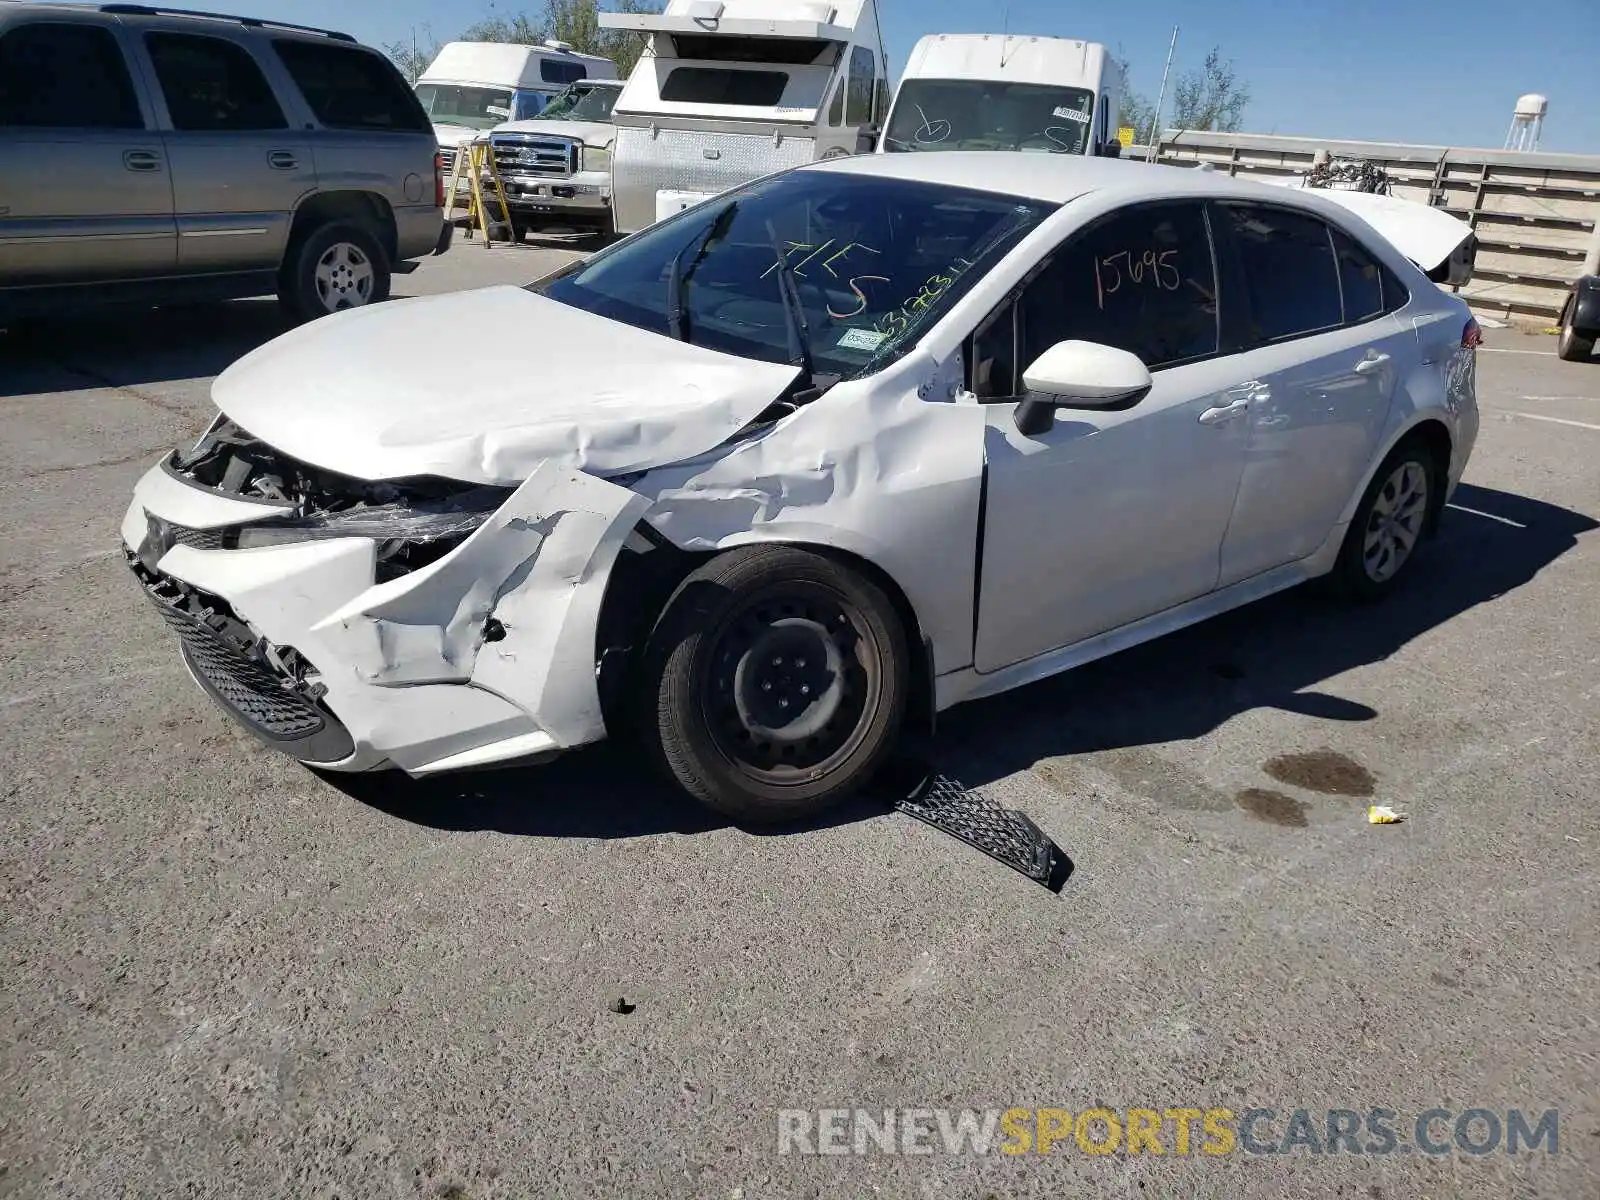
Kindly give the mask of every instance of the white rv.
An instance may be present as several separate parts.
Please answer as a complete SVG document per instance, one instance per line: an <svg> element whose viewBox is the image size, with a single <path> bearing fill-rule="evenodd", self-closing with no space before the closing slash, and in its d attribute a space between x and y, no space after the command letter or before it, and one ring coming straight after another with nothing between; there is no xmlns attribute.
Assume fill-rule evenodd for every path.
<svg viewBox="0 0 1600 1200"><path fill-rule="evenodd" d="M908 60L877 148L881 152L964 150L1010 150L1118 157L1121 148L1116 136L1118 110L1125 87L1119 65L1103 44L1065 38L990 34L934 34L919 39Z"/></svg>
<svg viewBox="0 0 1600 1200"><path fill-rule="evenodd" d="M567 43L547 42L539 45L475 42L452 42L445 45L414 86L417 96L430 116L444 157L447 175L453 168L454 153L461 144L504 122L532 118L569 85L581 79L617 79L615 63L603 58L577 53Z"/></svg>
<svg viewBox="0 0 1600 1200"><path fill-rule="evenodd" d="M819 159L872 151L888 97L886 66L874 0L670 0L662 14L600 13L602 27L640 31L649 42L614 107L613 204L617 231L630 233L725 190L771 173Z"/></svg>

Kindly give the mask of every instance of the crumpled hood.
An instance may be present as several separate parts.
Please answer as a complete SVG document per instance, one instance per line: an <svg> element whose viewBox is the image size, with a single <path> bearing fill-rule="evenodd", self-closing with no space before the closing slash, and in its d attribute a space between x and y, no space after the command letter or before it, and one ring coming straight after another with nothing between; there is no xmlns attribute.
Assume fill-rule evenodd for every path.
<svg viewBox="0 0 1600 1200"><path fill-rule="evenodd" d="M503 123L495 128L494 133L515 133L574 138L589 146L603 148L609 146L615 138L615 127L612 123L600 122L574 121L558 119L531 119Z"/></svg>
<svg viewBox="0 0 1600 1200"><path fill-rule="evenodd" d="M393 301L317 319L270 342L234 363L213 382L213 400L225 415L288 456L363 480L435 475L477 483L518 484L546 459L606 476L677 462L712 450L755 419L794 381L798 368L735 357L616 322L510 285L424 298Z"/></svg>

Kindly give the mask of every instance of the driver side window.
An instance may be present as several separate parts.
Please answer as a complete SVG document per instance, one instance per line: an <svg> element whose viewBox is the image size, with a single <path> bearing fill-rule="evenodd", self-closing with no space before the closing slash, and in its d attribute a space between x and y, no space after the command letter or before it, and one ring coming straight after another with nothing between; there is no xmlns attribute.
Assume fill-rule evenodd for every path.
<svg viewBox="0 0 1600 1200"><path fill-rule="evenodd" d="M975 332L969 352L969 389L981 398L1006 399L1022 392L1021 375L1047 348L1062 340L1085 340L1128 350L1153 370L1216 355L1219 344L1217 281L1206 213L1197 201L1141 205L1116 213L1071 236L1014 298L995 313Z"/></svg>

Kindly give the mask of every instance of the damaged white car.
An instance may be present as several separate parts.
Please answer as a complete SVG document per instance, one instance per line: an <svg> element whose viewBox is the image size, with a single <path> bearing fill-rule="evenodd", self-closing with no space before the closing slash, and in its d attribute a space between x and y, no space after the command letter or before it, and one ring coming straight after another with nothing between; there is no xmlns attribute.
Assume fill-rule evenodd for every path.
<svg viewBox="0 0 1600 1200"><path fill-rule="evenodd" d="M172 627L198 684L266 743L326 770L398 768L415 775L542 757L624 733L700 800L742 821L778 821L808 816L870 780L902 737L927 734L936 711L1036 680L1321 575L1360 597L1394 587L1461 476L1477 434L1472 316L1354 214L1316 195L1139 164L1027 154L956 153L836 159L771 176L683 212L527 288L493 288L355 310L289 333L240 360L213 385L221 415L198 444L159 463L140 481L121 530L133 572ZM438 351L442 334L481 347L470 379Z"/></svg>

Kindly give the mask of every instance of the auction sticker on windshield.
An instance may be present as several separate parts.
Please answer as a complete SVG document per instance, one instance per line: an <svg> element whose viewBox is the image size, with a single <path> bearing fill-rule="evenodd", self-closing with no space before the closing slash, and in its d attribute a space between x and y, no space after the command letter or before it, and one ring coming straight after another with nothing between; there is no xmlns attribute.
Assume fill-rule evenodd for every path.
<svg viewBox="0 0 1600 1200"><path fill-rule="evenodd" d="M889 337L887 333L866 329L849 329L839 340L837 344L840 348L866 350L875 350Z"/></svg>

